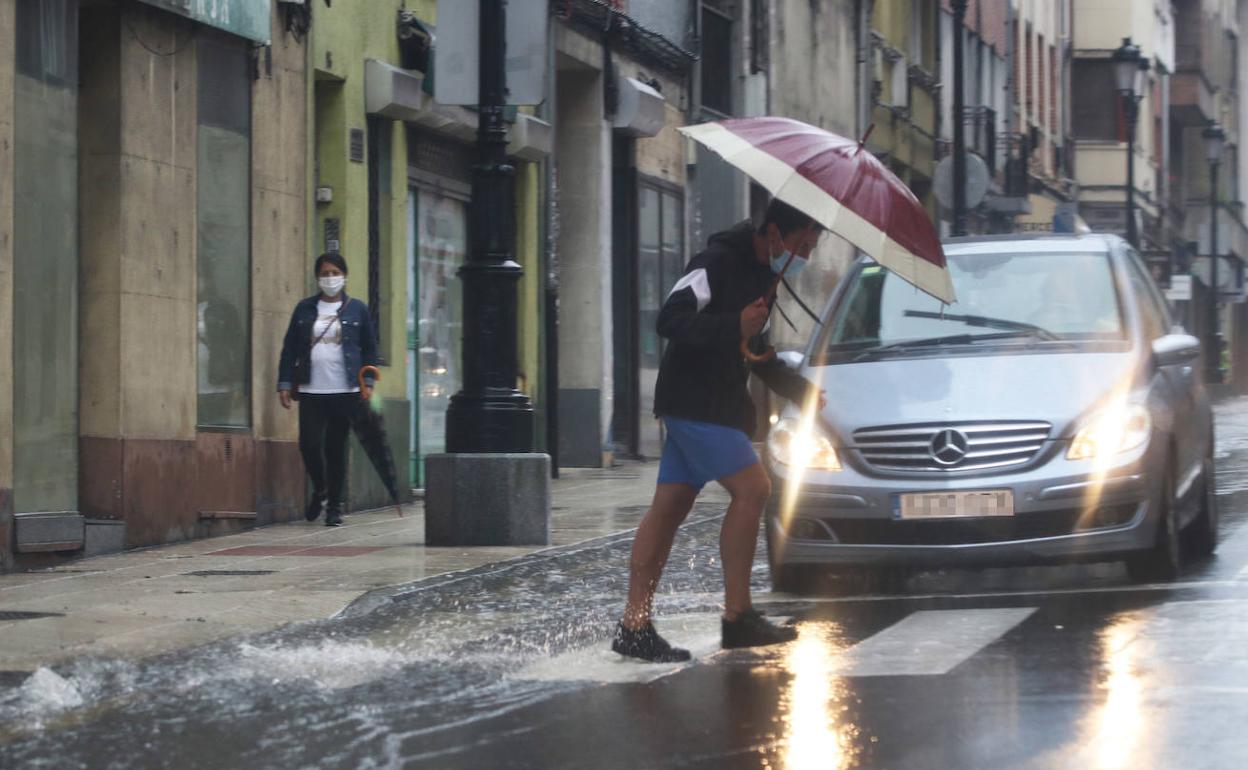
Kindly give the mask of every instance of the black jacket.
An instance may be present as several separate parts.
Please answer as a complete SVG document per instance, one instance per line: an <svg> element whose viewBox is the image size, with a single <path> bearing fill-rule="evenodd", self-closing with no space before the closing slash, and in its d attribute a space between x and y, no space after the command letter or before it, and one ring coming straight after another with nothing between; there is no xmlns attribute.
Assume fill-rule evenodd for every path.
<svg viewBox="0 0 1248 770"><path fill-rule="evenodd" d="M747 221L709 238L707 248L694 257L664 303L657 321L657 333L670 341L662 360L656 385L655 414L735 427L752 436L756 427L756 413L746 385L751 369L775 392L799 403L812 385L777 359L750 367L740 353L740 311L766 293L775 277L768 266L759 263L754 253L753 230Z"/></svg>

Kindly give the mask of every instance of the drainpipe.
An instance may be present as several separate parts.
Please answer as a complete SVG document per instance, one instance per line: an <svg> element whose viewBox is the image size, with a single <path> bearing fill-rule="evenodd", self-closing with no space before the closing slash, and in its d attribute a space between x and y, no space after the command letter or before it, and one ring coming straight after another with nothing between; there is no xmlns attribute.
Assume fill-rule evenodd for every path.
<svg viewBox="0 0 1248 770"><path fill-rule="evenodd" d="M857 72L858 98L856 135L860 137L864 135L867 127L871 121L871 102L872 84L871 59L873 47L870 34L870 28L873 0L858 0L856 4L857 28Z"/></svg>
<svg viewBox="0 0 1248 770"><path fill-rule="evenodd" d="M557 221L555 173L556 163L553 154L543 162L544 180L544 215L541 222L541 234L544 256L544 281L545 386L543 390L546 401L546 450L551 459L551 476L557 479L560 474L559 448L559 286L557 240L558 229ZM553 17L547 17L550 44L547 51L547 81L549 88L546 100L540 108L542 118L551 124L553 137L552 148L558 148L557 107L557 70L555 62L555 21Z"/></svg>

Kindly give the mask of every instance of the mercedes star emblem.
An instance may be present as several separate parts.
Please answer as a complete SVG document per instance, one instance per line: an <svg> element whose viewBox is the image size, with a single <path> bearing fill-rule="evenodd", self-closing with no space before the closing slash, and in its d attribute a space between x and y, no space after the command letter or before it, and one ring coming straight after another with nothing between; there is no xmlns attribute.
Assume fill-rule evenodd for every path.
<svg viewBox="0 0 1248 770"><path fill-rule="evenodd" d="M966 436L957 430L947 429L937 433L930 442L930 449L931 455L936 462L944 466L954 466L961 462L967 455L969 446Z"/></svg>

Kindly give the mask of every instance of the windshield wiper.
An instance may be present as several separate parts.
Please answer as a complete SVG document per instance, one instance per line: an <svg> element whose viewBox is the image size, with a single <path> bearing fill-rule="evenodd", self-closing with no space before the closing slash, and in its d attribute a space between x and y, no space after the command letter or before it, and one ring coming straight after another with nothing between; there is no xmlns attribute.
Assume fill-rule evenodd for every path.
<svg viewBox="0 0 1248 770"><path fill-rule="evenodd" d="M859 352L851 361L858 362L883 354L917 348L951 345L969 345L984 341L1002 340L1023 337L1038 337L1037 330L1029 329L1022 329L1014 331L986 334L961 334L902 341L885 345L868 348ZM1048 335L1045 339L1059 339L1048 331L1038 329Z"/></svg>
<svg viewBox="0 0 1248 770"><path fill-rule="evenodd" d="M968 314L953 314L930 311L912 310L907 310L902 314L908 317L913 317L930 319L947 320L964 323L969 326L1004 329L1025 332L1045 340L1060 340L1059 336L1048 330L1033 324L1007 319Z"/></svg>

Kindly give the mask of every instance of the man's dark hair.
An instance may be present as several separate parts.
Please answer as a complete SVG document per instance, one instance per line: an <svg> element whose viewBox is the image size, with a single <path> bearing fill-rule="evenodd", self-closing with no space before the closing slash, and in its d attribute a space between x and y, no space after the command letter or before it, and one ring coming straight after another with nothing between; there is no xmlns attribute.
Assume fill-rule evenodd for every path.
<svg viewBox="0 0 1248 770"><path fill-rule="evenodd" d="M786 237L792 232L805 228L813 222L813 218L794 207L778 199L773 198L769 204L758 230L759 234L764 234L769 223L775 223L782 237Z"/></svg>
<svg viewBox="0 0 1248 770"><path fill-rule="evenodd" d="M319 275L320 271L325 264L329 264L338 268L344 275L348 275L348 268L345 260L338 252L326 252L318 257L315 263L314 270L314 274Z"/></svg>

